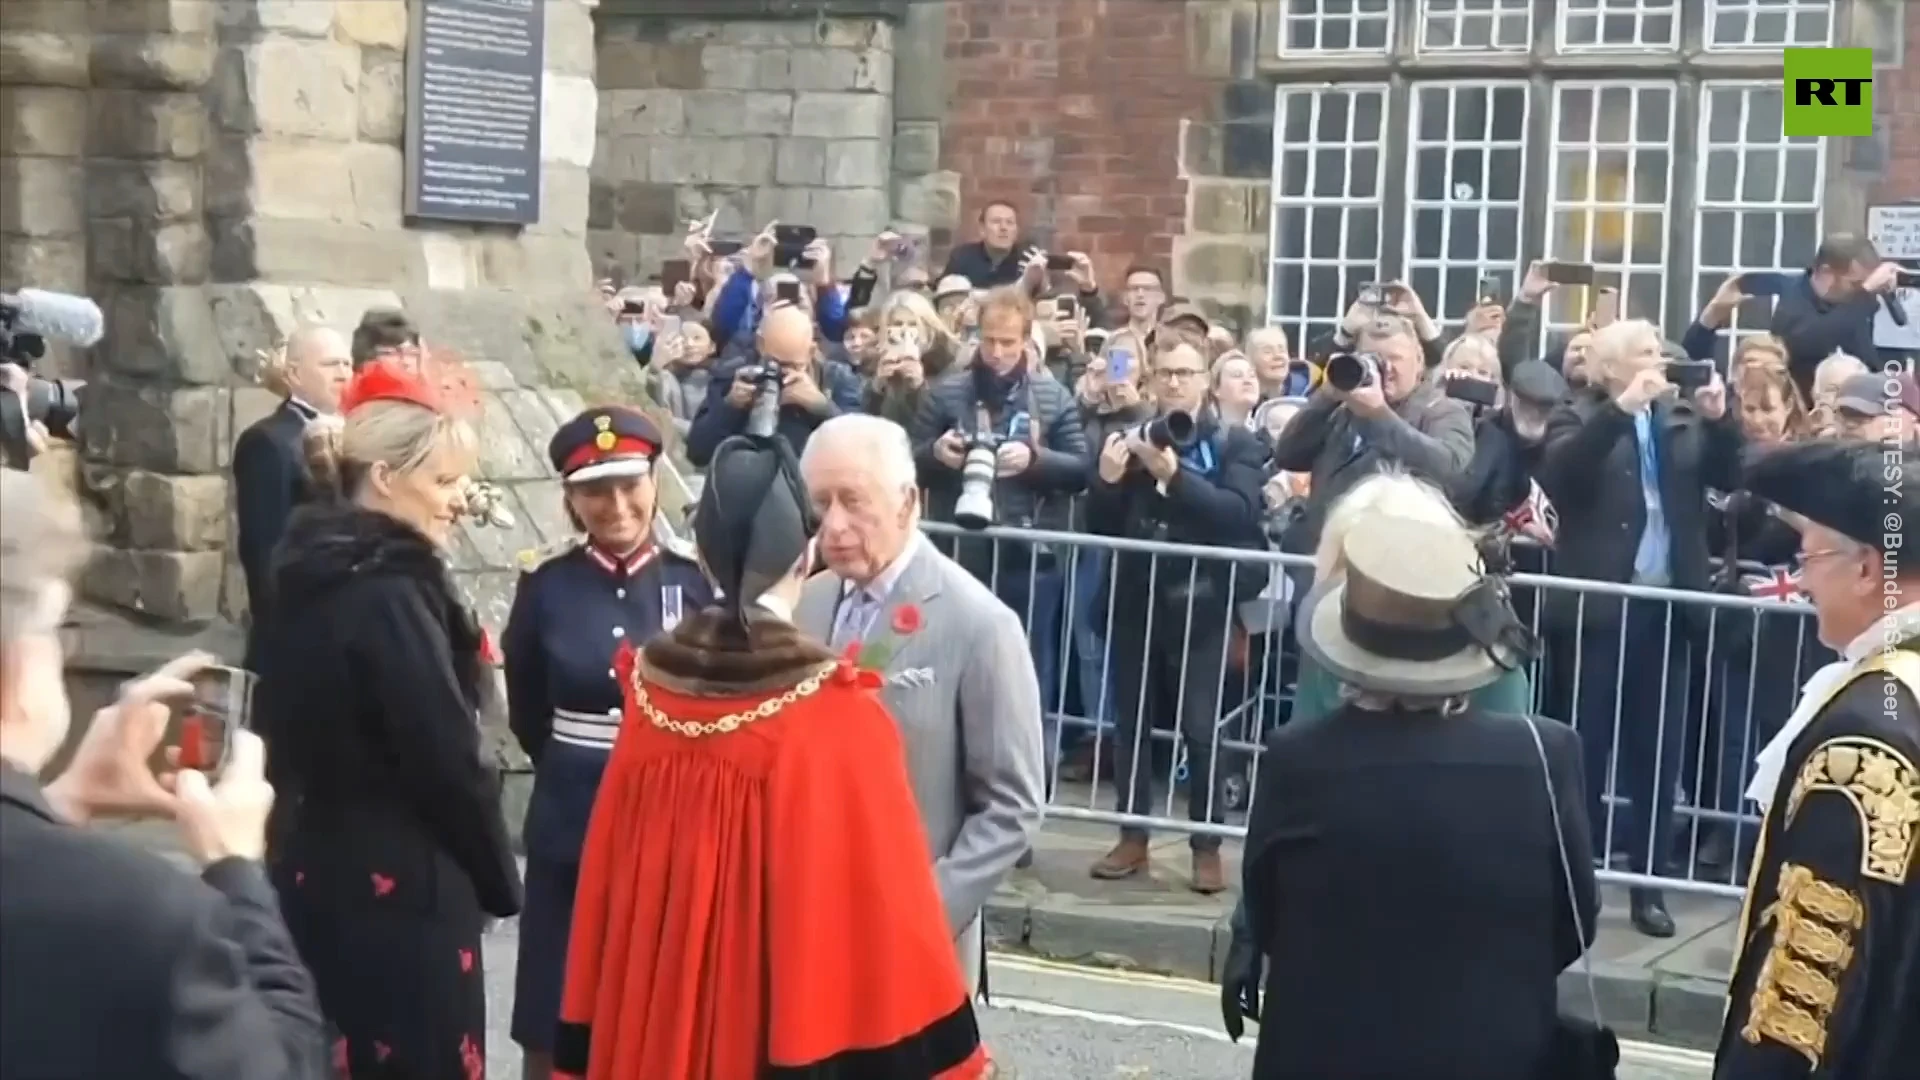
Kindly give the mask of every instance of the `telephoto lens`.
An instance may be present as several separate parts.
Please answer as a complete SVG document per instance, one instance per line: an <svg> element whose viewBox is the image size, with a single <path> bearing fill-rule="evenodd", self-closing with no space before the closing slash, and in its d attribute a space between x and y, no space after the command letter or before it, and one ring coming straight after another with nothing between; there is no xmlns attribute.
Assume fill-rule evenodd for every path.
<svg viewBox="0 0 1920 1080"><path fill-rule="evenodd" d="M991 433L978 433L969 436L962 468L961 491L955 505L954 518L956 523L970 530L985 529L993 523L995 513L993 487L998 468L998 441Z"/></svg>
<svg viewBox="0 0 1920 1080"><path fill-rule="evenodd" d="M1193 443L1197 433L1196 421L1192 414L1184 411L1173 411L1148 421L1144 426L1144 439L1159 449L1185 449Z"/></svg>
<svg viewBox="0 0 1920 1080"><path fill-rule="evenodd" d="M1369 353L1344 353L1330 356L1324 368L1324 378L1327 383L1342 392L1350 392L1364 385L1378 382L1379 366L1377 357Z"/></svg>
<svg viewBox="0 0 1920 1080"><path fill-rule="evenodd" d="M770 438L776 433L779 416L780 399L784 384L781 370L778 365L767 363L751 370L750 378L758 385L746 426L746 433L755 437Z"/></svg>

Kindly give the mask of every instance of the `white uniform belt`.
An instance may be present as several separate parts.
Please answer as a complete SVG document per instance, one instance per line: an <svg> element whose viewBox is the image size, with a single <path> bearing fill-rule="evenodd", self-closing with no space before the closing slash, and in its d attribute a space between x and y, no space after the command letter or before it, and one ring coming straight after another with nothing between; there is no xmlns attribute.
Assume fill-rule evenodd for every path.
<svg viewBox="0 0 1920 1080"><path fill-rule="evenodd" d="M613 745L621 720L619 713L588 713L555 708L552 723L552 736L557 741L597 749L607 749Z"/></svg>

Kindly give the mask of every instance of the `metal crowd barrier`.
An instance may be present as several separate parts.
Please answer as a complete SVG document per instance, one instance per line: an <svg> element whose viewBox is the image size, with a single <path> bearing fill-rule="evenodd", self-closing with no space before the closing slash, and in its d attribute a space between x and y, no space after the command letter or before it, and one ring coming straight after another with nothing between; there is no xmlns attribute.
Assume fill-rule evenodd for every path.
<svg viewBox="0 0 1920 1080"><path fill-rule="evenodd" d="M1023 529L966 530L930 521L922 527L941 547L963 544L962 559L1022 616L1041 676L1052 817L1134 828L1243 838L1266 733L1291 718L1299 688L1291 616L1310 581L1312 560L1306 556ZM1511 578L1515 605L1543 640L1542 654L1528 668L1534 711L1580 728L1591 760L1588 769L1596 858L1602 881L1740 896L1759 821L1744 796L1759 748L1783 725L1808 674L1832 658L1817 643L1808 605L1775 599L1641 587L1522 573ZM1627 670L1626 599L1644 626L1650 604L1663 631L1655 670ZM1656 829L1644 816L1630 832L1624 827L1636 787L1658 792L1672 780L1673 826ZM1660 680L1657 716L1624 707L1628 685L1641 694L1654 676ZM1137 614L1150 595L1155 613L1142 627L1115 622L1122 596ZM1176 684L1134 691L1142 670L1162 671L1177 666ZM1133 559L1123 581L1117 555L1148 556L1144 577ZM1572 605L1572 619L1543 620L1548 605ZM1223 563L1227 597L1218 595Z"/></svg>

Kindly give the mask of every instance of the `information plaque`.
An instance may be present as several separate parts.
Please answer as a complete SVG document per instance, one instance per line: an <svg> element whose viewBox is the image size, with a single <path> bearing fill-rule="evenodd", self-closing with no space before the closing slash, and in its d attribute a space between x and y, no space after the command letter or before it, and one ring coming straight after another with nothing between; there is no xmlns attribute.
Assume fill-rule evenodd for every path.
<svg viewBox="0 0 1920 1080"><path fill-rule="evenodd" d="M538 221L540 202L542 79L544 64L544 23L540 0L411 0L406 145L406 215L418 219L527 225Z"/></svg>

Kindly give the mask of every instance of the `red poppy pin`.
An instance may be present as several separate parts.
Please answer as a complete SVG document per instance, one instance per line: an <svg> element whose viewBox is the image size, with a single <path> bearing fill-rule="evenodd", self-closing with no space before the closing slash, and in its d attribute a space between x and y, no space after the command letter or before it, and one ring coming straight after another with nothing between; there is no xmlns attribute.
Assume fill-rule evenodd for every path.
<svg viewBox="0 0 1920 1080"><path fill-rule="evenodd" d="M503 662L503 658L489 631L483 628L480 637L480 655L483 663L489 666L500 666Z"/></svg>
<svg viewBox="0 0 1920 1080"><path fill-rule="evenodd" d="M892 628L895 633L902 635L910 635L919 631L923 625L923 613L917 605L906 603L895 608L892 618Z"/></svg>

